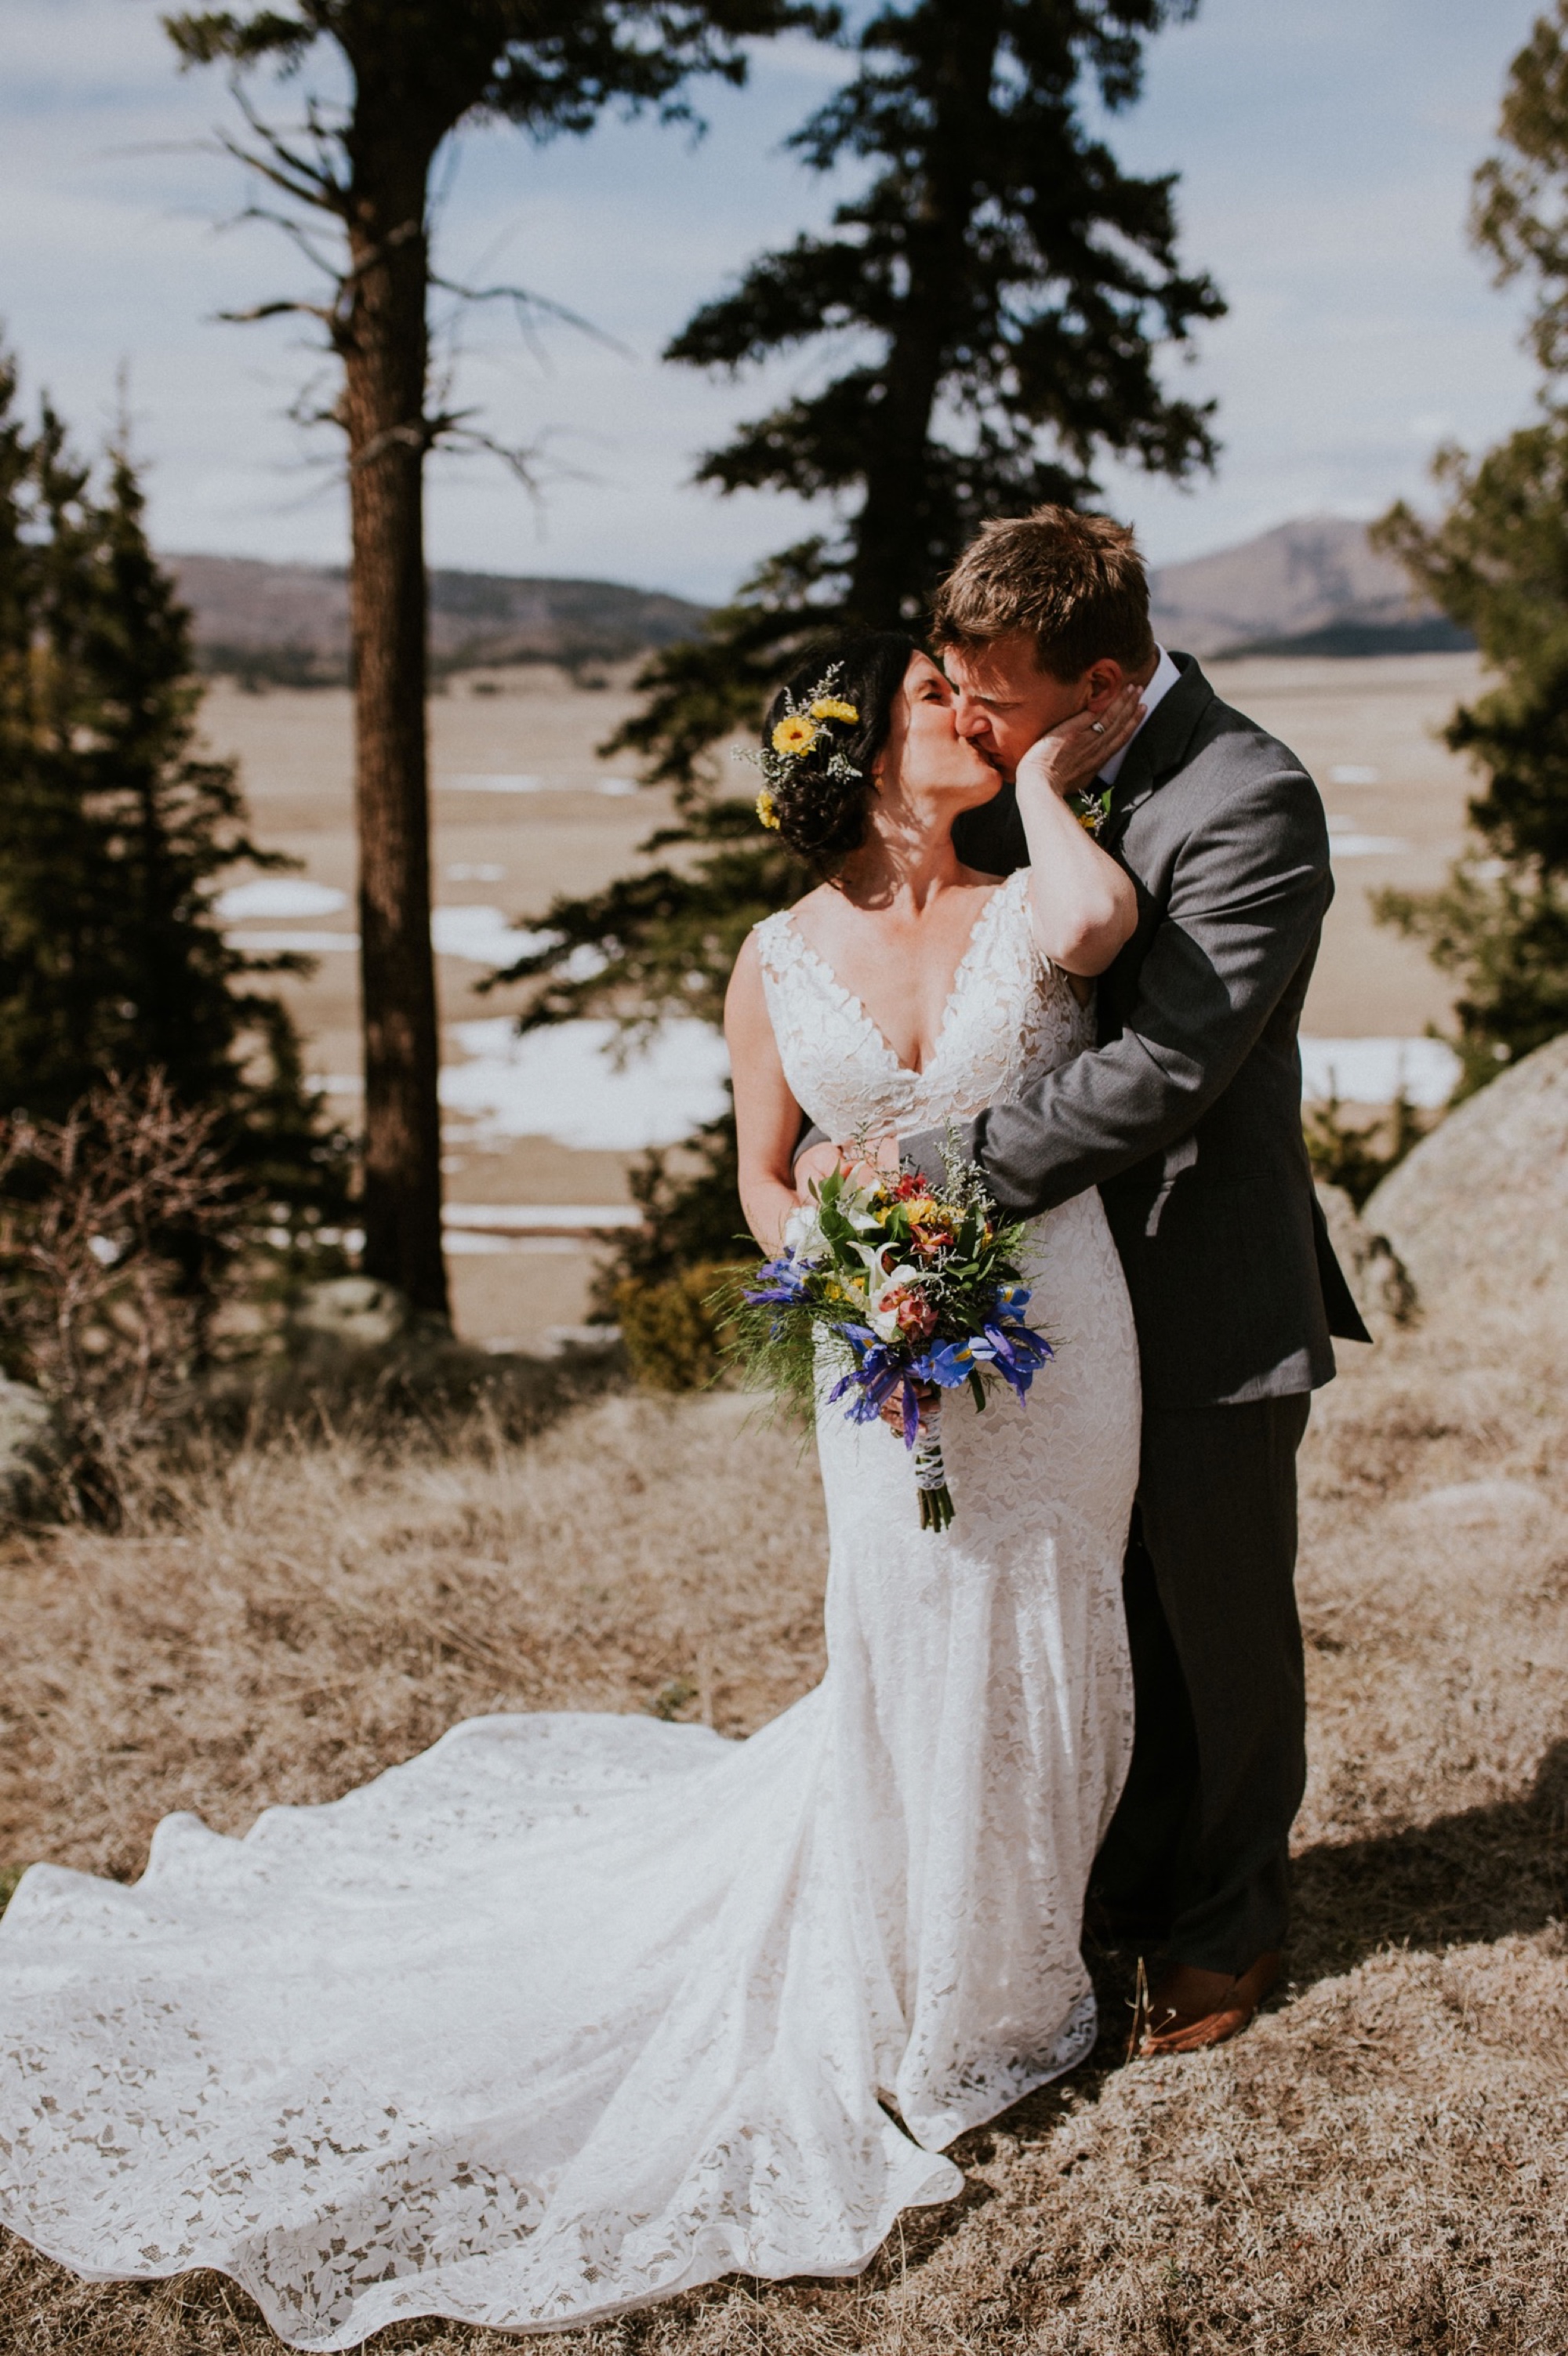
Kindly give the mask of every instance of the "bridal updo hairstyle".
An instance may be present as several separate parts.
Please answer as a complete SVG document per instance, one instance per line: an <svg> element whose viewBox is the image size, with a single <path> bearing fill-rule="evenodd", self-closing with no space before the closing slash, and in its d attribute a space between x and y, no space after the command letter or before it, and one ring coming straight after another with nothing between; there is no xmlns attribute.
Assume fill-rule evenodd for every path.
<svg viewBox="0 0 1568 2356"><path fill-rule="evenodd" d="M822 642L775 695L764 722L764 744L789 708L810 697L830 672L837 672L828 693L856 707L858 722L835 725L820 747L792 761L787 780L770 779L768 789L781 841L825 880L832 877L865 840L875 784L871 770L887 741L895 701L918 647L906 635L887 631ZM861 774L853 779L829 774L826 761L836 750Z"/></svg>

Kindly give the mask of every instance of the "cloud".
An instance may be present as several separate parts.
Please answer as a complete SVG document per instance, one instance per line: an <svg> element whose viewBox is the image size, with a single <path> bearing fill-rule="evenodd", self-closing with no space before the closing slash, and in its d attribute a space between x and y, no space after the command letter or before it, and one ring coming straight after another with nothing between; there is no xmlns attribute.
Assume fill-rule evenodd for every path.
<svg viewBox="0 0 1568 2356"><path fill-rule="evenodd" d="M1301 0L1291 8L1207 0L1196 21L1151 44L1145 100L1104 128L1132 168L1178 172L1183 255L1213 271L1233 308L1174 374L1186 391L1219 397L1222 473L1188 494L1116 466L1102 470L1111 501L1133 516L1159 562L1311 509L1369 513L1421 485L1428 446L1410 421L1440 409L1471 445L1495 438L1528 412L1532 371L1515 344L1520 300L1497 294L1464 239L1468 176L1489 142L1504 70L1537 11L1529 0ZM661 366L658 352L696 304L723 290L756 252L824 220L846 185L805 172L780 144L845 70L842 54L795 39L759 53L750 91L705 91L713 132L701 143L644 121L536 147L503 126L465 139L441 223L443 252L452 268L517 280L585 314L628 348L617 353L563 328L544 331L542 365L499 306L466 325L467 387L501 438L542 438L557 472L542 518L493 466L437 463L431 472L431 551L439 563L608 575L714 597L807 522L801 504L748 494L726 502L690 486L695 458L816 365L808 355L734 382ZM244 199L242 175L199 146L231 110L220 75L177 73L152 0L8 0L0 14L0 265L7 329L32 387L46 384L87 441L103 430L124 360L161 545L338 560L345 508L329 433L306 444L282 414L309 363L295 325L250 330L210 324L215 311L304 283L285 242L262 229L215 233Z"/></svg>

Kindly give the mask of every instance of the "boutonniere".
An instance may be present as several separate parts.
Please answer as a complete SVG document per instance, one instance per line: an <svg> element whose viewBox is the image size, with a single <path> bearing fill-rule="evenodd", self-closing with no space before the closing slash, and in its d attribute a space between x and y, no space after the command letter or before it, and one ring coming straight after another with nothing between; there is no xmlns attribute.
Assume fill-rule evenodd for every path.
<svg viewBox="0 0 1568 2356"><path fill-rule="evenodd" d="M1107 784L1098 795L1086 789L1076 789L1066 796L1067 806L1083 828L1094 837L1099 838L1109 816L1113 787Z"/></svg>

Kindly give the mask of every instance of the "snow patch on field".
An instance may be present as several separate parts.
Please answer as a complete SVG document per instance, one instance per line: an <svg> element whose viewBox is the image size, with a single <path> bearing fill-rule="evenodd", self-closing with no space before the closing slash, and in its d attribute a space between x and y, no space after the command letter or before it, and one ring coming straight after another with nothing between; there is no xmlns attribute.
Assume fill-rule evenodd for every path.
<svg viewBox="0 0 1568 2356"><path fill-rule="evenodd" d="M493 1137L545 1135L566 1146L587 1150L631 1151L677 1142L724 1110L727 1057L723 1039L709 1025L688 1018L662 1023L645 1047L634 1047L618 1066L615 1050L625 1047L624 1034L609 1021L575 1021L521 1036L505 1017L453 1025L449 1036L468 1060L446 1066L440 1077L441 1102L447 1111L466 1116Z"/></svg>
<svg viewBox="0 0 1568 2356"><path fill-rule="evenodd" d="M489 905L436 906L431 914L432 944L437 954L490 967L508 967L519 958L548 946L553 937L545 933L512 926L500 909Z"/></svg>
<svg viewBox="0 0 1568 2356"><path fill-rule="evenodd" d="M322 917L340 913L349 905L346 892L298 876L264 876L228 888L214 903L216 915L225 923L257 918L295 918Z"/></svg>
<svg viewBox="0 0 1568 2356"><path fill-rule="evenodd" d="M1402 1091L1413 1106L1431 1108L1445 1104L1461 1074L1458 1058L1443 1041L1425 1037L1326 1038L1303 1036L1300 1042L1305 1097L1309 1102L1334 1097L1351 1103L1391 1104Z"/></svg>

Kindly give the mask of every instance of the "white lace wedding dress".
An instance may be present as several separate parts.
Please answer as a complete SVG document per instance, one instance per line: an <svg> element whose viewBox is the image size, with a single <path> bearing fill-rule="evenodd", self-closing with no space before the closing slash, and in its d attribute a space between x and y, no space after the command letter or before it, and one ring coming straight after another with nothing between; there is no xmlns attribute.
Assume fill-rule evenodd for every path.
<svg viewBox="0 0 1568 2356"><path fill-rule="evenodd" d="M0 2214L42 2249L91 2277L154 2277L206 2265L237 2277L292 2345L338 2350L400 2319L434 2315L523 2330L565 2327L738 2270L761 2276L852 2275L865 2265L904 2206L948 2200L962 2180L941 2147L1088 2052L1095 2012L1078 1944L1085 1877L1125 1770L1132 1714L1118 1578L1138 1451L1135 1352L1125 1291L1097 1196L1085 1195L1033 1227L1034 1312L1060 1344L1024 1409L1003 1395L980 1417L956 1394L943 1433L958 1520L945 1536L920 1533L909 1462L897 1438L824 1410L818 1439L832 1530L822 1685L746 1742L639 1716L496 1716L456 1726L428 1752L328 1806L272 1809L239 1841L177 1814L158 1826L145 1876L132 1889L43 1864L27 1873L0 1928ZM1020 876L986 902L926 1072L910 1075L783 915L759 927L769 1003L793 1088L811 1113L841 1136L866 1119L910 1129L970 1112L1083 1045L1090 1025L1033 948Z"/></svg>

